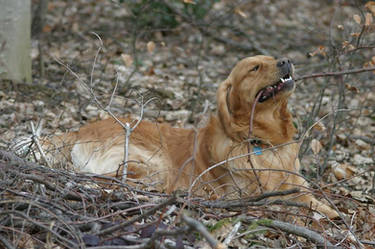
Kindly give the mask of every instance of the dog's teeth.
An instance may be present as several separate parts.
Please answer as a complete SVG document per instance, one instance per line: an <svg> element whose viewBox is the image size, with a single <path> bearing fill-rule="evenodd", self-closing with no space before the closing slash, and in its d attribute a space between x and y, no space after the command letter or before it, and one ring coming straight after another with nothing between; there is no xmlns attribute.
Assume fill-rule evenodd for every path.
<svg viewBox="0 0 375 249"><path fill-rule="evenodd" d="M272 91L274 89L272 88L274 87L271 86L267 87L268 92L269 91Z"/></svg>

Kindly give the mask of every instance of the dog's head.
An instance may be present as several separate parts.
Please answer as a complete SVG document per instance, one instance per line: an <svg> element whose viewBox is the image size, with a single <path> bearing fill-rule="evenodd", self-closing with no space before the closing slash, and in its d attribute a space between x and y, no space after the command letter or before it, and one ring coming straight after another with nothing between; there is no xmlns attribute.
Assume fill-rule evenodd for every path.
<svg viewBox="0 0 375 249"><path fill-rule="evenodd" d="M228 77L220 86L217 93L218 111L221 122L228 135L237 140L243 139L247 137L245 131L249 130L250 120L250 116L254 105L255 105L253 122L254 126L253 135L267 140L272 143L278 143L282 140L290 139L290 134L282 139L273 139L265 134L272 132L276 136L279 132L284 133L288 131L277 131L277 129L285 129L279 121L282 120L289 122L291 117L286 108L288 98L294 90L295 86L293 78L293 73L294 69L290 60L285 58L277 60L272 57L260 55L246 58L237 63ZM294 128L288 127L294 134Z"/></svg>

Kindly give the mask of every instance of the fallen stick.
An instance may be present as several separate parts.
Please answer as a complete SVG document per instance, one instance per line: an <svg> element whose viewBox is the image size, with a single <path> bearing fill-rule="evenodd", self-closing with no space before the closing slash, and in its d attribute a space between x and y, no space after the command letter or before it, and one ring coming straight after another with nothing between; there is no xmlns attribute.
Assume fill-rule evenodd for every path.
<svg viewBox="0 0 375 249"><path fill-rule="evenodd" d="M315 243L320 246L325 246L329 248L336 248L326 239L319 234L304 227L299 226L292 224L276 220L264 219L256 221L257 225L261 225L267 227L279 229L285 232L293 234L299 236L303 237Z"/></svg>

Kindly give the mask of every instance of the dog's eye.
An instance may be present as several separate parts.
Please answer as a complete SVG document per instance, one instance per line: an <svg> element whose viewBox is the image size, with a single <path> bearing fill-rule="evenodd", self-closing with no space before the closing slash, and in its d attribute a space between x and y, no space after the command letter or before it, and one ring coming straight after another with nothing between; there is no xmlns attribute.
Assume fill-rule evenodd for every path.
<svg viewBox="0 0 375 249"><path fill-rule="evenodd" d="M254 66L249 72L253 72L258 70L260 66L258 65Z"/></svg>

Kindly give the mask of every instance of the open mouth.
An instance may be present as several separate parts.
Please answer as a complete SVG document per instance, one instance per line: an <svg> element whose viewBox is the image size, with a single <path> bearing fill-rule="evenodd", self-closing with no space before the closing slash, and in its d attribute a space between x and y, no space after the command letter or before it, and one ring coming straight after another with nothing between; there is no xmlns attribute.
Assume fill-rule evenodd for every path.
<svg viewBox="0 0 375 249"><path fill-rule="evenodd" d="M286 90L291 90L294 86L294 81L290 74L288 74L282 77L274 84L263 88L259 91L258 92L256 96L262 92L260 97L259 98L259 102L263 102L275 96L279 93Z"/></svg>

